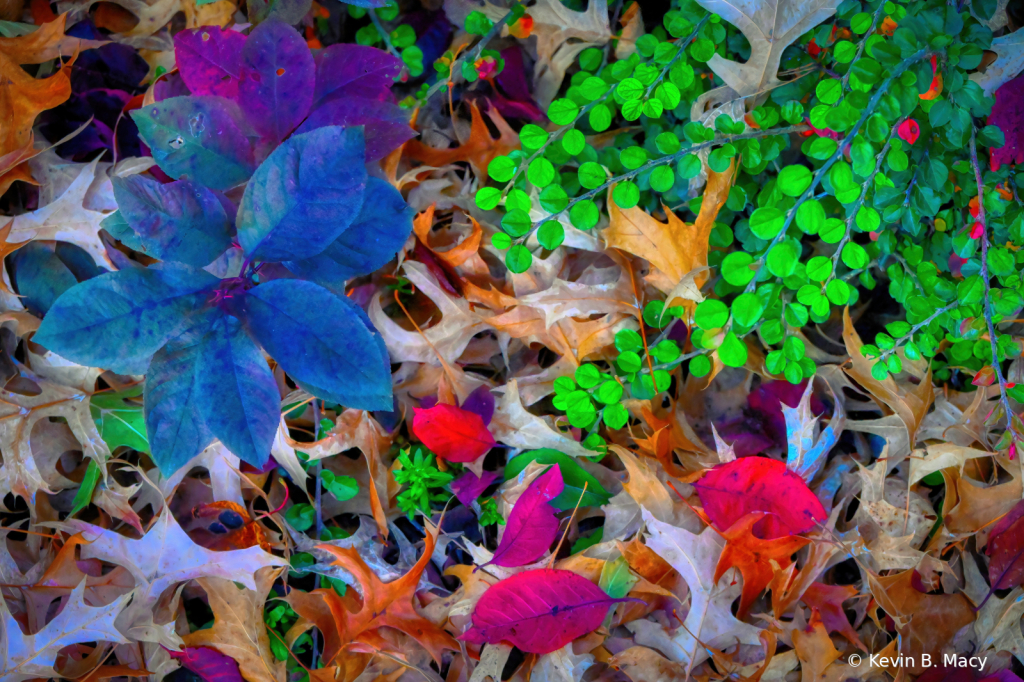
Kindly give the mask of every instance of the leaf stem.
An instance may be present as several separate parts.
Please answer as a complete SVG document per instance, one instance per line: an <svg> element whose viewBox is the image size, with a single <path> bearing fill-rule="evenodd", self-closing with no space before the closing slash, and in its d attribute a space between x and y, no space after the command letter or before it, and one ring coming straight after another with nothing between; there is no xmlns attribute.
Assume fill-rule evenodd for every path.
<svg viewBox="0 0 1024 682"><path fill-rule="evenodd" d="M514 11L511 10L496 22L471 51L465 53L451 64L448 79L440 79L432 85L426 94L424 101L428 101L433 95L451 81L451 80L457 72L457 66L461 69L461 63L465 62L467 59L471 62L475 62L485 47L491 40L499 35L502 29L514 15ZM516 5L512 5L514 10Z"/></svg>
<svg viewBox="0 0 1024 682"><path fill-rule="evenodd" d="M921 329L926 327L933 321L941 315L944 314L957 307L959 304L956 300L939 309L923 321L913 326L907 334L894 341L894 347L882 353L879 357L879 361L883 362L896 351L899 347L912 340L913 336Z"/></svg>
<svg viewBox="0 0 1024 682"><path fill-rule="evenodd" d="M380 19L377 15L375 9L369 8L367 12L374 26L380 35L387 49L392 55L401 60L401 55L393 45L390 39L389 33L384 27Z"/></svg>

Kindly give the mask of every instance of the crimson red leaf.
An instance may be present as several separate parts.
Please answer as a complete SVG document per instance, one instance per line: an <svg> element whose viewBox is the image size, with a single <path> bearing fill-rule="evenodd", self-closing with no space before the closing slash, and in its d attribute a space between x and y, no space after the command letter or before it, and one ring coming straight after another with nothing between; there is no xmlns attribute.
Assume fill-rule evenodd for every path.
<svg viewBox="0 0 1024 682"><path fill-rule="evenodd" d="M897 132L900 138L912 145L916 142L920 134L920 128L918 123L913 119L907 119L898 126Z"/></svg>
<svg viewBox="0 0 1024 682"><path fill-rule="evenodd" d="M1024 578L1024 501L1021 501L992 527L986 551L991 558L989 565L989 576L992 590L1007 589L1020 584Z"/></svg>
<svg viewBox="0 0 1024 682"><path fill-rule="evenodd" d="M722 530L729 528L740 518L751 512L759 511L771 514L757 525L756 534L763 539L771 539L807 531L827 516L822 504L801 478L788 470L783 462L761 457L745 457L715 467L694 485L706 512L716 527Z"/></svg>
<svg viewBox="0 0 1024 682"><path fill-rule="evenodd" d="M207 647L184 647L180 652L167 650L170 656L178 661L183 667L199 676L207 682L244 682L236 661L214 649Z"/></svg>
<svg viewBox="0 0 1024 682"><path fill-rule="evenodd" d="M542 654L554 651L600 626L612 604L638 599L613 599L591 581L571 571L556 569L537 569L519 573L490 587L479 600L472 616L473 627L460 637L465 641L478 644L508 641L524 652Z"/></svg>
<svg viewBox="0 0 1024 682"><path fill-rule="evenodd" d="M490 564L507 567L518 567L534 562L544 555L558 533L559 522L555 515L556 508L548 503L563 492L564 483L559 467L555 465L533 480L517 501L509 517L500 543Z"/></svg>
<svg viewBox="0 0 1024 682"><path fill-rule="evenodd" d="M414 408L412 427L415 436L433 452L443 459L454 462L472 462L487 452L495 445L495 441L478 414L448 404L439 404L427 409Z"/></svg>

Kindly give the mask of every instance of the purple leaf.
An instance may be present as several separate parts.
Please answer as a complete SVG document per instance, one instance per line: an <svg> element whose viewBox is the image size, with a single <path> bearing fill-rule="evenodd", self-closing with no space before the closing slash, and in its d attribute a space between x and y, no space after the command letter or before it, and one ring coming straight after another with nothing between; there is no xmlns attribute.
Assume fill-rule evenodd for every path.
<svg viewBox="0 0 1024 682"><path fill-rule="evenodd" d="M471 392L461 407L466 410L478 414L481 418L485 425L489 425L493 416L495 409L495 399L488 386L483 385Z"/></svg>
<svg viewBox="0 0 1024 682"><path fill-rule="evenodd" d="M336 99L354 97L380 101L390 101L392 80L401 72L402 62L388 53L372 47L348 44L335 44L323 50L316 58L316 80L314 94L314 108Z"/></svg>
<svg viewBox="0 0 1024 682"><path fill-rule="evenodd" d="M463 475L451 483L451 488L457 499L464 505L468 507L483 493L485 489L493 483L500 475L496 472L484 471L482 476L479 477L471 471L466 471Z"/></svg>
<svg viewBox="0 0 1024 682"><path fill-rule="evenodd" d="M315 79L315 65L308 46L296 30L278 19L272 18L261 24L249 35L242 52L242 79L239 85L239 103L257 132L274 143L283 140L308 114L311 106Z"/></svg>
<svg viewBox="0 0 1024 682"><path fill-rule="evenodd" d="M182 652L167 650L172 658L179 661L183 667L199 676L207 682L244 682L237 662L233 659L212 648L206 647L183 647Z"/></svg>
<svg viewBox="0 0 1024 682"><path fill-rule="evenodd" d="M1024 164L1024 73L1002 85L995 93L995 102L987 122L1000 128L1005 138L1005 145L997 149L992 149L990 159L992 170L998 170L1004 164Z"/></svg>
<svg viewBox="0 0 1024 682"><path fill-rule="evenodd" d="M555 515L556 509L549 502L563 492L564 484L560 470L557 465L551 467L532 482L518 499L510 515L500 543L490 563L498 566L511 567L523 566L539 559L548 549L558 533L559 522Z"/></svg>
<svg viewBox="0 0 1024 682"><path fill-rule="evenodd" d="M215 95L237 100L242 69L242 56L247 37L237 31L225 30L215 26L206 26L199 29L181 31L175 37L175 60L182 78L194 95Z"/></svg>
<svg viewBox="0 0 1024 682"><path fill-rule="evenodd" d="M305 133L318 128L333 125L345 127L365 126L366 154L366 162L382 158L408 140L416 136L416 132L409 126L409 112L392 103L355 97L330 101L314 110L297 132Z"/></svg>
<svg viewBox="0 0 1024 682"><path fill-rule="evenodd" d="M571 571L555 569L537 569L519 573L490 587L479 600L472 615L473 626L459 638L465 641L478 644L508 641L526 653L550 653L600 626L612 604L636 599L613 599L591 581Z"/></svg>
<svg viewBox="0 0 1024 682"><path fill-rule="evenodd" d="M991 558L988 569L990 582L993 590L1007 589L1019 585L1024 579L1024 501L1023 500L992 526L986 552Z"/></svg>

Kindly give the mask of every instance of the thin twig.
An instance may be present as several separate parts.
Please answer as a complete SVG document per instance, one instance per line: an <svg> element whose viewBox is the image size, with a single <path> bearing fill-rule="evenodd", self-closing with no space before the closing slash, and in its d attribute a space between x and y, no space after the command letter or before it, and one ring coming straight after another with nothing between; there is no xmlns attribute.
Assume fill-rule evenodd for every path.
<svg viewBox="0 0 1024 682"><path fill-rule="evenodd" d="M975 128L972 124L970 143L970 157L976 180L978 192L978 220L982 226L983 230L981 237L981 268L980 275L984 285L984 316L987 324L992 354L992 365L998 381L1001 402L1006 413L1007 426L1012 432L1012 421L1014 414L1009 402L1006 389L1006 383L999 360L997 339L993 319L992 299L991 294L987 259L989 244L989 240L984 203L984 187L977 152Z"/></svg>
<svg viewBox="0 0 1024 682"><path fill-rule="evenodd" d="M450 81L458 71L456 67L461 67L461 64L467 60L471 63L475 62L487 44L494 38L499 35L502 29L514 15L514 11L510 11L492 26L488 33L484 35L474 49L454 61L451 65L448 79L440 79L430 87L424 99L427 102L430 98Z"/></svg>
<svg viewBox="0 0 1024 682"><path fill-rule="evenodd" d="M367 12L371 20L381 37L388 51L394 56L399 59L401 59L401 55L393 45L390 40L389 33L384 27L380 19L373 8L369 8Z"/></svg>

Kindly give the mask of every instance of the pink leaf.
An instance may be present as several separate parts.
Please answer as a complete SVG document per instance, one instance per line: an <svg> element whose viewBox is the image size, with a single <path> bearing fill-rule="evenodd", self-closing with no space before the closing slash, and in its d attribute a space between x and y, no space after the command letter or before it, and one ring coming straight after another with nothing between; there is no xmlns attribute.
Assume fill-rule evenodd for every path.
<svg viewBox="0 0 1024 682"><path fill-rule="evenodd" d="M913 119L907 119L898 126L897 133L900 138L912 145L916 142L920 134L920 125Z"/></svg>
<svg viewBox="0 0 1024 682"><path fill-rule="evenodd" d="M484 424L480 416L472 412L448 404L439 404L427 409L414 408L412 427L414 435L433 452L443 459L454 462L472 462L490 450L495 444L495 440Z"/></svg>
<svg viewBox="0 0 1024 682"><path fill-rule="evenodd" d="M992 170L998 170L1004 164L1024 164L1024 73L1002 85L995 93L995 103L987 122L1000 128L1005 138L1004 146L991 150L990 161Z"/></svg>
<svg viewBox="0 0 1024 682"><path fill-rule="evenodd" d="M170 656L181 663L183 667L199 676L207 682L244 682L236 661L214 649L207 647L183 647L182 652L167 650Z"/></svg>
<svg viewBox="0 0 1024 682"><path fill-rule="evenodd" d="M485 489L493 483L500 475L496 472L486 471L479 477L471 471L466 471L463 475L451 483L451 487L452 491L460 502L464 505L468 507L483 493Z"/></svg>
<svg viewBox="0 0 1024 682"><path fill-rule="evenodd" d="M800 477L787 469L783 462L761 457L747 457L714 467L694 485L706 512L718 529L725 530L748 513L757 511L770 513L754 528L761 539L771 539L804 532L826 518L825 508Z"/></svg>
<svg viewBox="0 0 1024 682"><path fill-rule="evenodd" d="M517 501L510 515L500 543L490 563L498 566L515 567L531 563L543 556L557 535L559 526L555 507L548 503L563 492L564 484L559 467L555 465L533 480Z"/></svg>
<svg viewBox="0 0 1024 682"><path fill-rule="evenodd" d="M555 569L538 569L519 573L490 587L479 600L472 616L473 627L460 637L465 641L478 644L507 641L527 653L545 654L559 649L575 639L594 630L601 625L611 605L633 599L613 599L591 581L571 571Z"/></svg>
<svg viewBox="0 0 1024 682"><path fill-rule="evenodd" d="M182 78L194 95L214 95L236 100L242 67L242 52L247 37L237 31L225 30L215 26L206 26L199 29L181 31L175 37L175 60Z"/></svg>

